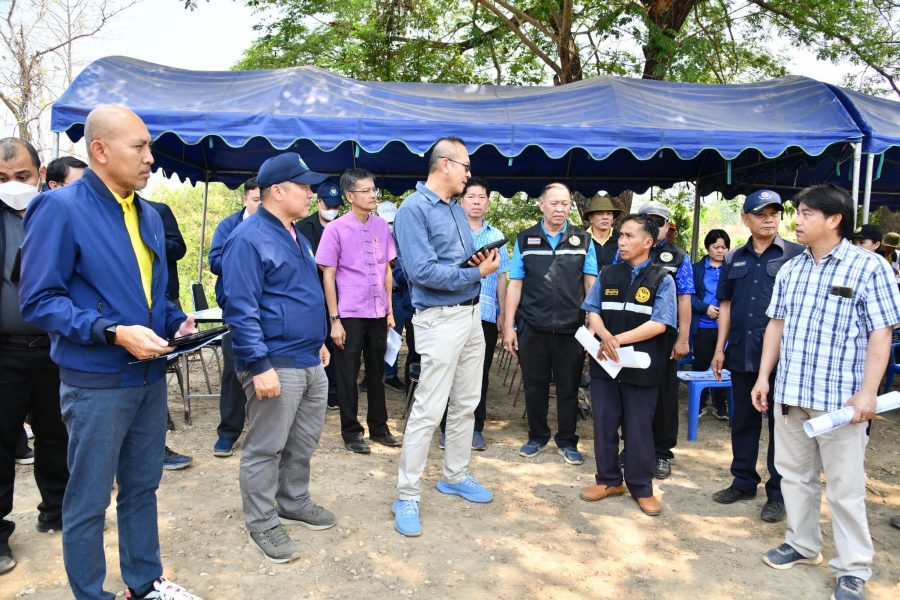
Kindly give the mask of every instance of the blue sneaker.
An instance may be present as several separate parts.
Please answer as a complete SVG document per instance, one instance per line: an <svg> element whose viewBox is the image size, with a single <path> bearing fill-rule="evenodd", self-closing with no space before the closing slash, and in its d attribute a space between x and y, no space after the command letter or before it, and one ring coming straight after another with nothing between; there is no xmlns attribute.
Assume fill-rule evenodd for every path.
<svg viewBox="0 0 900 600"><path fill-rule="evenodd" d="M402 535L409 537L421 536L422 532L419 516L419 504L417 500L405 500L397 499L392 506L392 511L395 516L394 525L396 531Z"/></svg>
<svg viewBox="0 0 900 600"><path fill-rule="evenodd" d="M865 598L864 587L866 582L860 578L852 576L840 576L837 580L835 587L833 589L832 600L861 600Z"/></svg>
<svg viewBox="0 0 900 600"><path fill-rule="evenodd" d="M558 449L558 453L563 456L564 461L568 464L573 465L581 465L584 461L583 457L576 447L566 447Z"/></svg>
<svg viewBox="0 0 900 600"><path fill-rule="evenodd" d="M804 564L817 565L821 563L823 559L822 555L818 553L815 557L809 558L805 557L788 544L785 543L780 546L765 553L762 558L764 563L773 568L781 570L788 569L797 564Z"/></svg>
<svg viewBox="0 0 900 600"><path fill-rule="evenodd" d="M236 440L232 440L224 437L219 437L214 446L213 454L217 457L228 457L234 455L234 448L236 444Z"/></svg>
<svg viewBox="0 0 900 600"><path fill-rule="evenodd" d="M525 457L532 457L536 455L546 447L546 443L541 443L535 440L530 440L526 444L521 447L519 451L519 455Z"/></svg>
<svg viewBox="0 0 900 600"><path fill-rule="evenodd" d="M478 451L482 451L486 450L486 443L484 438L482 432L475 431L473 432L472 445L472 449Z"/></svg>
<svg viewBox="0 0 900 600"><path fill-rule="evenodd" d="M442 433L439 440L439 448L444 451L446 442L446 437L444 433Z"/></svg>
<svg viewBox="0 0 900 600"><path fill-rule="evenodd" d="M165 448L163 470L179 470L188 467L192 462L192 456L182 455L173 451L167 446Z"/></svg>
<svg viewBox="0 0 900 600"><path fill-rule="evenodd" d="M443 480L439 480L436 484L436 488L441 492L445 494L456 495L460 496L469 501L476 503L485 503L489 502L493 499L493 495L488 489L481 485L469 474L463 481L455 484L449 483Z"/></svg>

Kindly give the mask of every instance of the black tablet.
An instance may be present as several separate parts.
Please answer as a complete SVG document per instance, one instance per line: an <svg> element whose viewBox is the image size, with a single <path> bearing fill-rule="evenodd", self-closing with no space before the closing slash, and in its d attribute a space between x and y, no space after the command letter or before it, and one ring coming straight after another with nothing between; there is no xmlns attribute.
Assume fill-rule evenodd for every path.
<svg viewBox="0 0 900 600"><path fill-rule="evenodd" d="M506 245L508 242L507 238L503 237L503 238L487 244L483 246L479 249L471 256L459 265L460 269L472 266L468 264L471 259L479 253L495 249L498 249Z"/></svg>
<svg viewBox="0 0 900 600"><path fill-rule="evenodd" d="M204 341L222 334L228 331L228 326L221 326L200 331L196 333L176 338L172 338L167 341L168 345L178 348L188 345Z"/></svg>

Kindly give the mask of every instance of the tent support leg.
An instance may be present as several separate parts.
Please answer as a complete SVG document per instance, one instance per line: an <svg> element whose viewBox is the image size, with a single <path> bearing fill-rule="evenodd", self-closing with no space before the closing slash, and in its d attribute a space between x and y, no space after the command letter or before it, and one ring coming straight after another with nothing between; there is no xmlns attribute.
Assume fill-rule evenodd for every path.
<svg viewBox="0 0 900 600"><path fill-rule="evenodd" d="M201 278L203 270L204 256L205 234L207 216L209 180L207 176L204 182L204 185L202 197L202 214L198 262L197 281L202 282Z"/></svg>
<svg viewBox="0 0 900 600"><path fill-rule="evenodd" d="M851 192L854 210L854 230L856 227L856 216L859 206L859 185L861 162L861 150L862 144L859 142L853 144L854 152L852 179L852 188Z"/></svg>
<svg viewBox="0 0 900 600"><path fill-rule="evenodd" d="M60 140L59 136L59 132L53 132L52 153L53 159L59 158L60 152L60 146L59 144Z"/></svg>
<svg viewBox="0 0 900 600"><path fill-rule="evenodd" d="M871 190L873 174L874 160L874 154L870 153L867 155L863 202L862 219L862 224L868 224L869 220L871 193Z"/></svg>
<svg viewBox="0 0 900 600"><path fill-rule="evenodd" d="M700 210L701 198L699 186L700 180L695 181L695 194L693 212L692 232L691 251L691 263L696 262L698 258L699 226L700 228Z"/></svg>

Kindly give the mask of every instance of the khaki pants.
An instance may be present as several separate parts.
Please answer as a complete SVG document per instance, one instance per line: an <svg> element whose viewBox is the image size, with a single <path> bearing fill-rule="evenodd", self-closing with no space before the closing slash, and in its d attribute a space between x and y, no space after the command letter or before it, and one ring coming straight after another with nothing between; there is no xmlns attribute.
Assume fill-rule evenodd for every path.
<svg viewBox="0 0 900 600"><path fill-rule="evenodd" d="M787 513L787 529L785 541L805 557L815 557L821 550L822 542L819 524L821 493L820 472L824 469L826 480L826 496L832 517L833 536L837 554L828 564L835 577L852 576L867 580L871 577L874 551L867 524L865 500L866 493L864 459L867 442L866 424L849 424L814 438L809 438L803 430L803 422L826 413L819 411L791 406L788 415L781 415L782 404L775 404L775 465L782 478L781 488Z"/></svg>
<svg viewBox="0 0 900 600"><path fill-rule="evenodd" d="M458 483L464 480L468 471L474 425L474 412L480 401L483 361L485 349L479 305L470 306L436 307L416 312L412 319L415 335L416 351L421 355L421 375L404 435L398 475L398 497L403 500L420 499L420 479L425 468L434 430L447 409L443 474L444 481Z"/></svg>

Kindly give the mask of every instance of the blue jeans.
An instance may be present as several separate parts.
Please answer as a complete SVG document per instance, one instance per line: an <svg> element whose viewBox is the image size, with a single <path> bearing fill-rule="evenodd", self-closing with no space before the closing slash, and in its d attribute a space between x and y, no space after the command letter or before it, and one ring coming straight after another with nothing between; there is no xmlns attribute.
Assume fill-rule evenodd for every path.
<svg viewBox="0 0 900 600"><path fill-rule="evenodd" d="M158 532L156 491L161 480L166 428L166 390L165 377L151 384L137 387L102 389L75 387L62 383L60 388L62 417L69 433L68 462L70 477L63 502L63 555L70 586L77 600L113 599L116 595L103 590L106 568L103 540L105 513L109 505L114 478L118 488L117 501L120 565L122 577L128 587L141 592L162 574Z"/></svg>

